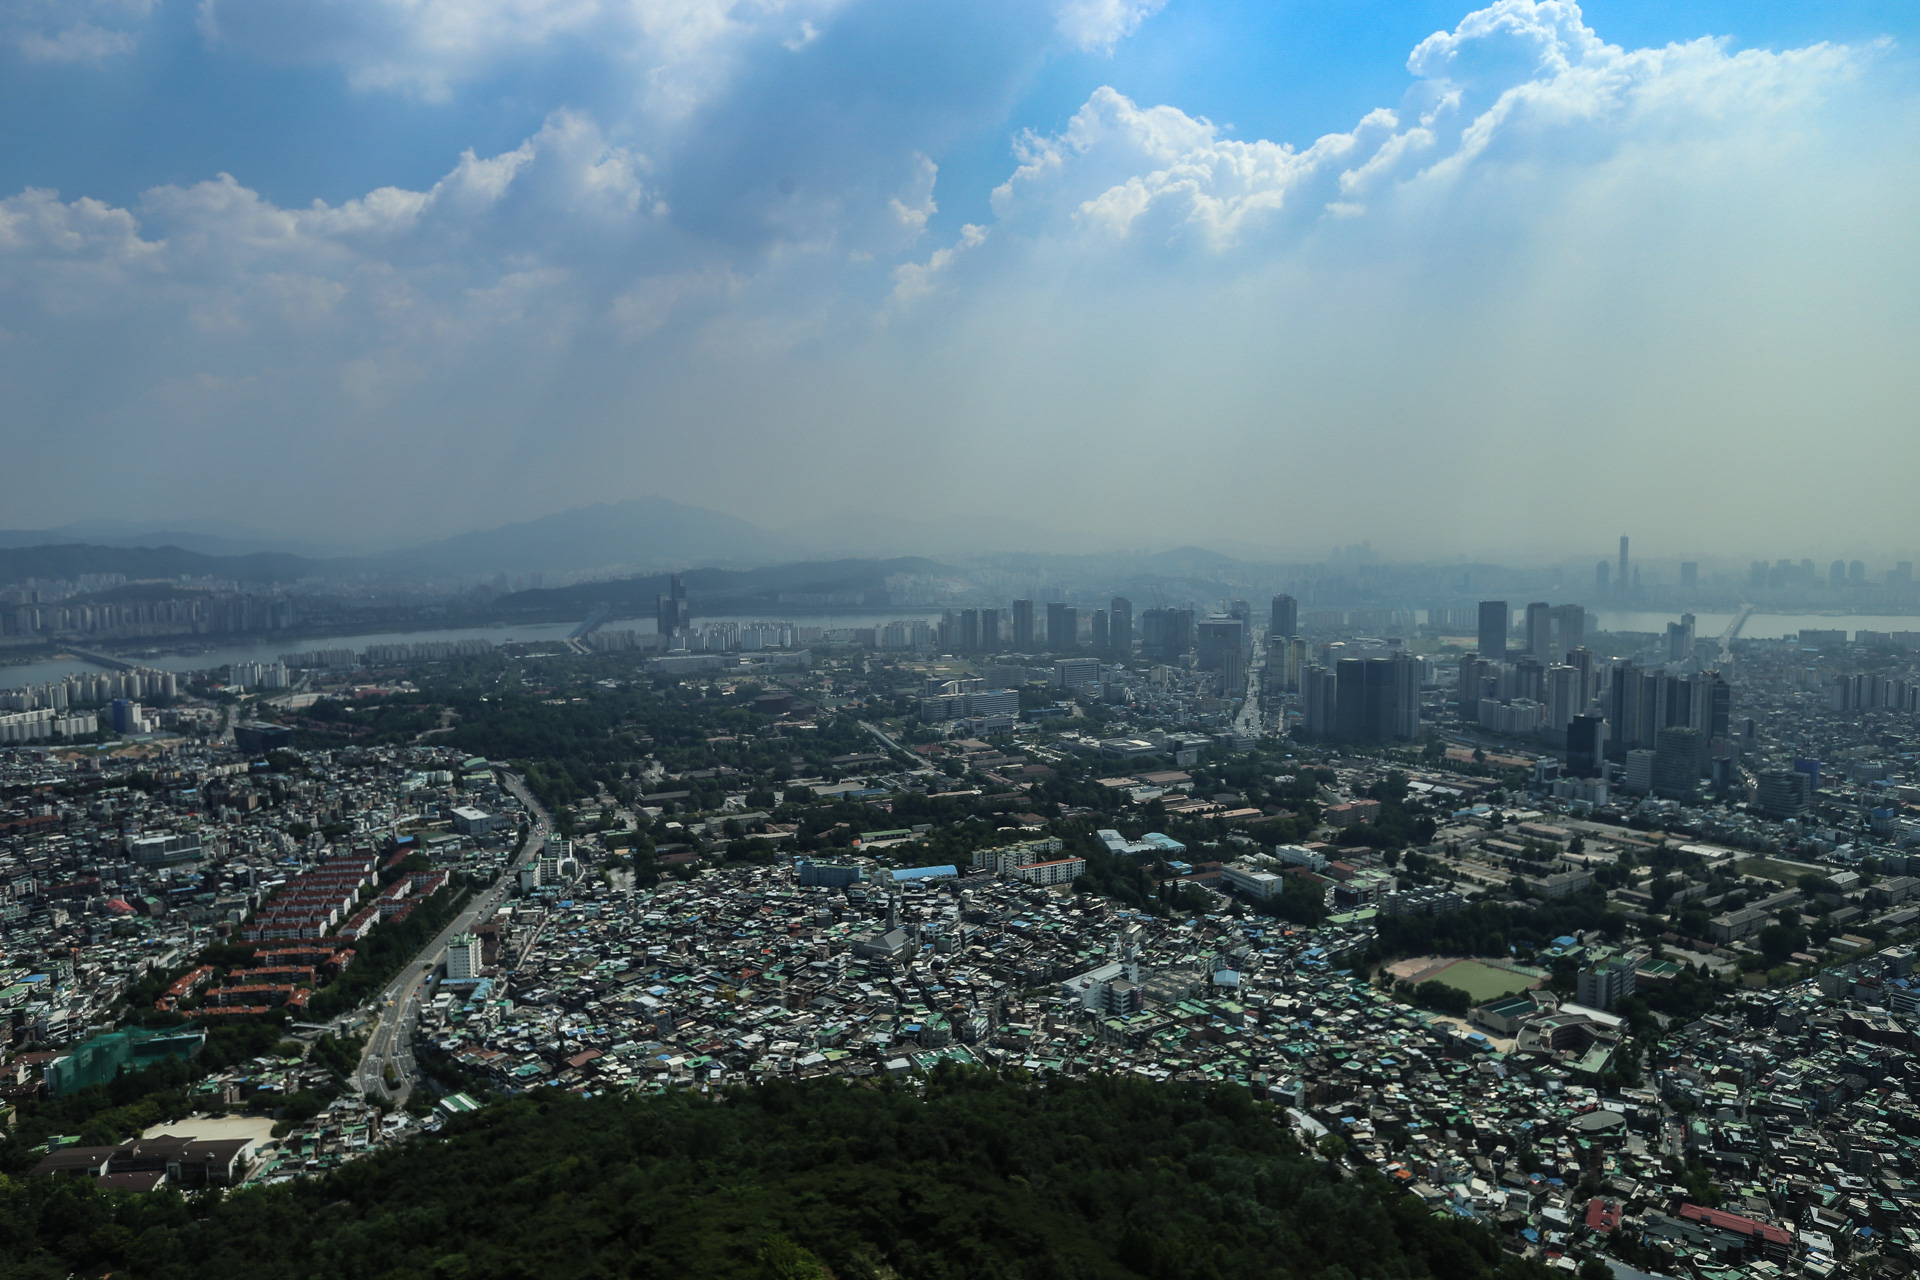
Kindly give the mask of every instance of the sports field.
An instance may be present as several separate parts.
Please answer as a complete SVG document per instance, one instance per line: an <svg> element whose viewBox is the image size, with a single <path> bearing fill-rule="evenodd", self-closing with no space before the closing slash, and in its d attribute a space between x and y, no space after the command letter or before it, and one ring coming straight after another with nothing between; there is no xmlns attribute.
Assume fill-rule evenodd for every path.
<svg viewBox="0 0 1920 1280"><path fill-rule="evenodd" d="M1790 887L1794 885L1800 876L1808 873L1823 875L1828 874L1828 869L1810 864L1786 862L1774 859L1756 857L1744 860L1738 864L1738 871L1743 874L1772 880Z"/></svg>
<svg viewBox="0 0 1920 1280"><path fill-rule="evenodd" d="M1438 970L1420 974L1420 981L1436 981L1466 992L1477 1005L1497 997L1529 989L1539 984L1542 979L1509 971L1469 959L1457 961Z"/></svg>

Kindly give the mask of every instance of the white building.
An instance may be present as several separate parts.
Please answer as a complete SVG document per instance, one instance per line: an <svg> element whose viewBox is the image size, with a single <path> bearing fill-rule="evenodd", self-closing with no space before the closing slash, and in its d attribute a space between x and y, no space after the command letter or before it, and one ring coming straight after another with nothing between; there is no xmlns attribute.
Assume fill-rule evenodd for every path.
<svg viewBox="0 0 1920 1280"><path fill-rule="evenodd" d="M461 934L454 937L449 944L446 954L446 976L449 981L465 981L477 979L483 967L483 953L481 940L473 934Z"/></svg>
<svg viewBox="0 0 1920 1280"><path fill-rule="evenodd" d="M1070 884L1086 871L1085 858L1071 857L1064 859L1030 864L1013 869L1011 873L1015 879L1041 886Z"/></svg>

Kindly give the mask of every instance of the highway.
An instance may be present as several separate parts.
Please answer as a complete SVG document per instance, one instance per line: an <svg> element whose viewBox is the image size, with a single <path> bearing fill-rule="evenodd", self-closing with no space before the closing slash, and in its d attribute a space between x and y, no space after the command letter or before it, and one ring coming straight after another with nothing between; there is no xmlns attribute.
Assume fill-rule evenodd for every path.
<svg viewBox="0 0 1920 1280"><path fill-rule="evenodd" d="M1260 674L1266 662L1265 642L1266 628L1260 628L1254 634L1252 659L1249 664L1246 677L1247 683L1243 699L1232 726L1233 732L1254 737L1260 736L1262 729L1262 718L1259 692L1260 686Z"/></svg>
<svg viewBox="0 0 1920 1280"><path fill-rule="evenodd" d="M524 803L534 822L521 853L490 889L475 897L443 931L426 945L366 1007L379 1019L366 1047L356 1077L360 1093L369 1098L385 1098L397 1106L406 1104L419 1076L411 1049L413 1027L417 1021L419 992L429 974L438 965L451 939L492 913L517 881L518 870L538 855L550 827L550 818L516 775L502 771L506 786ZM391 1066L398 1084L389 1087L384 1076Z"/></svg>

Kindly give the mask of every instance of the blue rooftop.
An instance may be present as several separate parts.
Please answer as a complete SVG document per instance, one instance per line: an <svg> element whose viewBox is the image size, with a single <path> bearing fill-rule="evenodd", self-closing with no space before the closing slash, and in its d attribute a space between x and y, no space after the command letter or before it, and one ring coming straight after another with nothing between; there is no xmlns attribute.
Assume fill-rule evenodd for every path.
<svg viewBox="0 0 1920 1280"><path fill-rule="evenodd" d="M951 864L924 867L895 869L890 873L894 883L899 883L943 879L958 878L958 868Z"/></svg>

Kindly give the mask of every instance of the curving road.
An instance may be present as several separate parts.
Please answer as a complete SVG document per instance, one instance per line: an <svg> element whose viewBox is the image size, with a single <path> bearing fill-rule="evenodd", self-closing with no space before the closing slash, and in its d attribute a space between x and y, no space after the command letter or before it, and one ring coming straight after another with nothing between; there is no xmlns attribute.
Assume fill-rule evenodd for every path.
<svg viewBox="0 0 1920 1280"><path fill-rule="evenodd" d="M400 973L363 1008L370 1008L379 1021L366 1047L355 1079L361 1093L368 1098L383 1098L398 1106L406 1103L419 1076L411 1048L413 1030L417 1022L419 992L427 977L440 962L450 941L492 913L514 884L519 869L537 856L550 828L550 818L516 775L502 771L504 784L526 807L534 822L522 851L492 887L476 897L402 969ZM389 1087L384 1076L391 1066L398 1083Z"/></svg>

